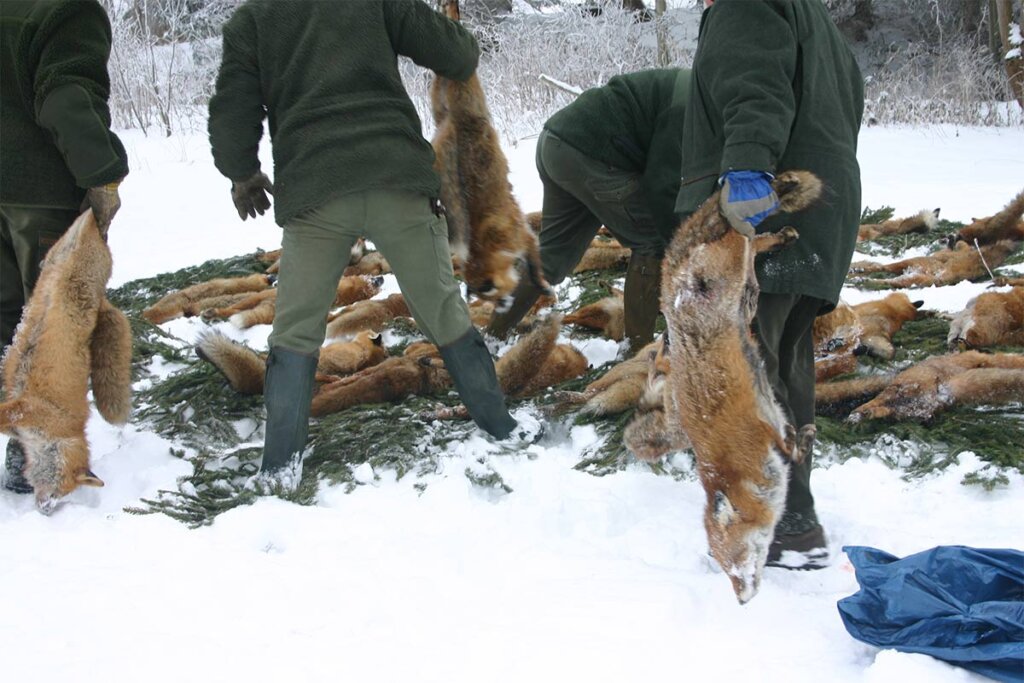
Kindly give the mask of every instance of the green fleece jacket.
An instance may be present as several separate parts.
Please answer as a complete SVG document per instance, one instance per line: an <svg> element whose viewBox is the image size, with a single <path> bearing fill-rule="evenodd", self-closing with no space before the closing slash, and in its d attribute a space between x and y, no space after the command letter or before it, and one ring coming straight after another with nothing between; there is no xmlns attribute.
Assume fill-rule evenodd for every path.
<svg viewBox="0 0 1024 683"><path fill-rule="evenodd" d="M642 188L646 195L659 232L668 236L678 223L673 211L679 186L678 171L681 161L681 135L690 82L690 70L670 68L641 71L612 77L606 85L587 90L571 103L548 119L545 128L581 153L619 169L643 174Z"/></svg>
<svg viewBox="0 0 1024 683"><path fill-rule="evenodd" d="M341 195L373 189L402 189L436 197L440 190L431 145L422 137L421 122L398 74L398 55L408 56L416 63L453 80L466 80L475 70L480 50L468 30L436 12L421 0L381 0L290 2L278 0L249 0L237 10L224 28L223 59L209 111L209 134L215 165L231 181L244 180L261 169L257 154L264 116L268 118L273 151L275 219L282 226L291 218Z"/></svg>
<svg viewBox="0 0 1024 683"><path fill-rule="evenodd" d="M857 139L863 107L863 80L850 50L820 0L718 0L703 14L692 71L691 95L683 125L681 183L675 211L683 216L693 213L715 189L719 175L729 170L758 170L775 173L790 169L806 169L818 174L825 186L824 196L811 208L797 214L771 217L758 227L758 232L773 231L792 224L801 234L796 245L759 259L757 273L762 292L807 294L835 304L851 261L860 215L860 172L856 157Z"/></svg>
<svg viewBox="0 0 1024 683"><path fill-rule="evenodd" d="M111 27L101 4L93 0L3 0L0 4L0 204L52 208L78 208L87 188L118 180L128 174L127 155L119 139L110 130L108 62L111 45Z"/></svg>

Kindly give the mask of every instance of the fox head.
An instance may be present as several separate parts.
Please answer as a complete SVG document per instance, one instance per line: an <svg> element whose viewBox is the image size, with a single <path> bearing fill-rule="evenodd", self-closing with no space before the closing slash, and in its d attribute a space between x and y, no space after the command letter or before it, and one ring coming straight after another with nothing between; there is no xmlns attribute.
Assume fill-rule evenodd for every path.
<svg viewBox="0 0 1024 683"><path fill-rule="evenodd" d="M383 343L383 336L379 333L365 330L357 334L353 342L369 354L372 359L383 360L387 355L387 351Z"/></svg>
<svg viewBox="0 0 1024 683"><path fill-rule="evenodd" d="M704 523L712 555L729 578L738 601L743 605L756 595L774 534L774 528L782 512L786 495L788 470L780 454L774 450L766 460L764 467L765 481L756 484L750 481L742 481L720 488L709 487L704 516Z"/></svg>
<svg viewBox="0 0 1024 683"><path fill-rule="evenodd" d="M85 439L78 437L48 440L29 434L20 439L26 453L26 478L34 490L37 509L42 513L48 515L54 511L65 497L81 486L103 487L105 483L89 469L89 449Z"/></svg>

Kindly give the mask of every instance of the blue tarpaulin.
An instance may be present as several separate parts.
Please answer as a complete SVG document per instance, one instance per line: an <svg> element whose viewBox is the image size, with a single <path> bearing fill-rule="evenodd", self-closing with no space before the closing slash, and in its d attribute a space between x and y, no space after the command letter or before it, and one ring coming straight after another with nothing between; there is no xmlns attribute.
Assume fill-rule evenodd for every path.
<svg viewBox="0 0 1024 683"><path fill-rule="evenodd" d="M962 546L941 546L900 559L881 550L859 546L848 546L843 548L855 568L861 591L838 602L838 608L846 628L854 638L879 647L914 653L923 653L1001 681L1024 682L1024 552L1006 549L979 549Z"/></svg>

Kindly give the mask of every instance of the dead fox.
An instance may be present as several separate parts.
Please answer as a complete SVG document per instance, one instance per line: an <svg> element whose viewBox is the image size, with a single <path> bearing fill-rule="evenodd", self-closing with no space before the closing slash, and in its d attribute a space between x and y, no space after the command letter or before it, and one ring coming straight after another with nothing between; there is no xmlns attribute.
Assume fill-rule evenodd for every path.
<svg viewBox="0 0 1024 683"><path fill-rule="evenodd" d="M259 324L272 324L275 316L277 289L255 293L227 307L205 310L202 314L206 320L227 318L231 323L240 329L246 329ZM372 297L379 293L384 278L378 276L349 276L340 278L332 307L347 305Z"/></svg>
<svg viewBox="0 0 1024 683"><path fill-rule="evenodd" d="M905 323L917 319L920 313L918 309L923 305L923 301L911 301L905 293L893 293L883 299L865 302L853 307L860 321L861 333L854 353L859 355L864 354L883 359L890 360L895 356L895 349L892 343L893 336L900 331Z"/></svg>
<svg viewBox="0 0 1024 683"><path fill-rule="evenodd" d="M214 365L235 391L248 395L258 395L263 393L267 356L231 340L220 332L210 331L202 333L197 342L196 351L198 356ZM321 348L317 368L317 381L322 382L332 381L343 375L351 374L381 362L388 356L379 334L365 331L356 335L352 341L331 343Z"/></svg>
<svg viewBox="0 0 1024 683"><path fill-rule="evenodd" d="M817 415L832 417L845 417L854 409L876 396L891 384L896 375L872 375L837 382L817 383L815 390L815 411Z"/></svg>
<svg viewBox="0 0 1024 683"><path fill-rule="evenodd" d="M457 82L436 75L431 90L433 114L437 128L432 142L436 155L435 167L441 178L441 197L446 208L451 248L469 290L485 298L501 299L511 294L518 284L521 268L537 287L550 294L550 287L543 277L537 238L512 195L507 161L491 121L483 90L477 75L473 74L466 82ZM460 17L458 0L441 0L442 12L457 22Z"/></svg>
<svg viewBox="0 0 1024 683"><path fill-rule="evenodd" d="M944 249L927 256L911 258L889 264L879 264L867 261L853 263L850 270L851 274L880 273L892 273L900 276L882 280L870 281L890 288L906 288L949 285L966 280L978 280L989 276L989 269L999 266L1015 251L1019 243L1012 240L1003 240L981 246L980 251L972 244L958 242L953 249Z"/></svg>
<svg viewBox="0 0 1024 683"><path fill-rule="evenodd" d="M570 345L558 345L557 340L561 327L561 317L553 313L542 320L514 346L496 361L495 370L501 388L507 396L520 398L536 394L543 389L582 375L588 368L588 361L579 351Z"/></svg>
<svg viewBox="0 0 1024 683"><path fill-rule="evenodd" d="M998 276L994 278L990 287L1000 287L1005 286L1020 287L1024 287L1024 277L1016 277Z"/></svg>
<svg viewBox="0 0 1024 683"><path fill-rule="evenodd" d="M965 309L955 317L951 324L947 339L950 350L983 348L1000 345L1017 346L1024 346L1024 287L1017 286L1006 292L987 292L971 300Z"/></svg>
<svg viewBox="0 0 1024 683"><path fill-rule="evenodd" d="M869 224L860 224L857 241L869 241L881 236L898 235L916 233L925 233L935 228L939 217L940 209L923 210L913 216L901 219L891 219L881 223Z"/></svg>
<svg viewBox="0 0 1024 683"><path fill-rule="evenodd" d="M972 219L972 223L963 228L950 238L950 247L953 247L955 242L961 241L973 244L975 240L981 245L992 244L1006 239L1019 241L1024 240L1024 190L1022 190L1007 206L992 216L980 219Z"/></svg>
<svg viewBox="0 0 1024 683"><path fill-rule="evenodd" d="M563 322L600 331L606 338L616 341L621 341L624 337L624 300L622 291L612 289L613 294L594 303L585 306L565 317Z"/></svg>
<svg viewBox="0 0 1024 683"><path fill-rule="evenodd" d="M669 332L668 359L667 428L684 432L692 445L706 498L704 521L711 553L729 577L739 602L745 603L756 594L774 530L785 503L788 461L797 456L792 437L796 434L773 396L750 326L755 312L759 290L754 270L755 253L786 245L798 237L792 228L748 239L729 227L719 210L717 191L676 232L665 257L661 301ZM803 209L820 195L821 183L813 174L789 170L772 181L783 213Z"/></svg>
<svg viewBox="0 0 1024 683"><path fill-rule="evenodd" d="M561 391L556 394L558 405L553 409L557 413L564 412L573 406L582 404L581 412L597 415L619 414L637 406L647 386L651 354L660 344L659 340L645 346L632 357L615 365L599 378L590 383L580 392Z"/></svg>
<svg viewBox="0 0 1024 683"><path fill-rule="evenodd" d="M595 238L572 272L577 273L595 270L624 270L628 265L631 255L631 249L622 246L617 240Z"/></svg>
<svg viewBox="0 0 1024 683"><path fill-rule="evenodd" d="M1024 400L1024 354L986 354L975 351L931 357L899 373L888 387L873 399L853 411L848 419L854 423L867 419L906 420L923 421L955 405L997 404Z"/></svg>
<svg viewBox="0 0 1024 683"><path fill-rule="evenodd" d="M154 324L161 324L188 314L187 311L194 311L196 303L204 299L241 293L257 292L268 288L274 283L274 278L260 273L247 276L232 278L220 278L197 284L168 294L142 312L143 318Z"/></svg>
<svg viewBox="0 0 1024 683"><path fill-rule="evenodd" d="M322 385L312 399L311 414L317 417L337 412L356 405L397 401L411 395L427 395L436 393L450 387L452 382L434 345L424 342L410 344L402 357L389 357L382 362L353 374Z"/></svg>
<svg viewBox="0 0 1024 683"><path fill-rule="evenodd" d="M21 441L26 457L25 477L34 489L38 510L49 515L63 497L80 486L103 486L103 482L91 471L85 429L90 412L87 397L90 379L99 413L111 424L125 424L130 414L131 331L127 318L107 301L105 287L111 273L112 257L90 210L82 214L50 250L43 263L41 274L14 338L4 358L3 371L7 402L0 403L0 430Z"/></svg>
<svg viewBox="0 0 1024 683"><path fill-rule="evenodd" d="M401 293L395 293L382 300L370 300L360 301L346 307L339 313L329 317L326 333L328 339L342 336L355 334L362 330L381 331L387 323L397 317L407 317L412 316Z"/></svg>
<svg viewBox="0 0 1024 683"><path fill-rule="evenodd" d="M359 259L347 267L343 272L343 277L360 275L377 276L390 273L392 272L390 265L379 251L367 252Z"/></svg>
<svg viewBox="0 0 1024 683"><path fill-rule="evenodd" d="M666 406L671 405L668 380L671 370L669 358L663 339L648 352L648 370L645 386L632 419L623 434L624 445L637 459L647 462L656 462L669 453L692 447L678 420L668 418Z"/></svg>

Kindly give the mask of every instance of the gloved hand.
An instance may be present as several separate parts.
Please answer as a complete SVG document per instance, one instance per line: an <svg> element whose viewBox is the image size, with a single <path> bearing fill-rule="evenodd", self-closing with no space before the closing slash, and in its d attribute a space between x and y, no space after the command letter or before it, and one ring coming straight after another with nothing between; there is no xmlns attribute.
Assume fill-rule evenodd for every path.
<svg viewBox="0 0 1024 683"><path fill-rule="evenodd" d="M727 172L719 179L722 187L719 200L721 213L736 231L749 238L754 237L756 226L775 210L779 204L778 198L770 183L772 176L766 172L744 170Z"/></svg>
<svg viewBox="0 0 1024 683"><path fill-rule="evenodd" d="M121 181L118 180L105 185L89 188L80 207L80 212L92 208L101 236L106 237L111 222L121 205L118 188Z"/></svg>
<svg viewBox="0 0 1024 683"><path fill-rule="evenodd" d="M272 206L266 193L273 194L273 186L269 178L263 172L258 172L246 180L239 182L233 182L231 190L231 196L240 217L243 221L248 217L255 218L257 214L262 215Z"/></svg>

